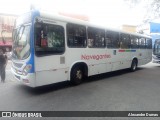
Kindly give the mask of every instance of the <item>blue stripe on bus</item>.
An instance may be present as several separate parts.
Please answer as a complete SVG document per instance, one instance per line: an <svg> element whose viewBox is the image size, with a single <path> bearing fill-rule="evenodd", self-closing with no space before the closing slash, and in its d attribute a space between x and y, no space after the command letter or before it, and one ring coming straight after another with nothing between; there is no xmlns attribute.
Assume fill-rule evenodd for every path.
<svg viewBox="0 0 160 120"><path fill-rule="evenodd" d="M31 11L32 15L31 13L32 20L31 18L32 21L30 22L32 22L31 27L30 36L30 40L31 50L30 48L31 52L31 56L30 59L27 63L27 64L31 64L32 66L31 71L30 69L29 73L34 73L35 71L34 58L34 33L33 35L34 31L34 27L35 19L37 16L41 16L40 15L39 11L35 10L33 10Z"/></svg>
<svg viewBox="0 0 160 120"><path fill-rule="evenodd" d="M136 52L136 50L131 50L131 52Z"/></svg>

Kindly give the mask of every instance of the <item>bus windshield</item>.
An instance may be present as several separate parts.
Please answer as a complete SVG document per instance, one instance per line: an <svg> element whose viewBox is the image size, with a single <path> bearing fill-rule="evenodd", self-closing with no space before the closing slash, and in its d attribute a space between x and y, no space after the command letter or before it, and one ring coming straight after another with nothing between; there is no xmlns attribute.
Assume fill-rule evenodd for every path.
<svg viewBox="0 0 160 120"><path fill-rule="evenodd" d="M157 39L155 42L153 52L154 55L160 55L160 39Z"/></svg>
<svg viewBox="0 0 160 120"><path fill-rule="evenodd" d="M22 26L18 27L20 28L14 29L13 34L13 53L12 55L13 59L17 59L22 60L27 58L30 54L30 44L29 40L30 34L30 26L28 25L24 26L23 24Z"/></svg>

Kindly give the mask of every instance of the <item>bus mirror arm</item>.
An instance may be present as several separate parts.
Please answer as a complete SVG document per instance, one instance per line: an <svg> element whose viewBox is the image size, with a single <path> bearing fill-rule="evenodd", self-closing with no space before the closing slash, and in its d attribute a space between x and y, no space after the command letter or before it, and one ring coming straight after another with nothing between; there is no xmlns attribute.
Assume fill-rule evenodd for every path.
<svg viewBox="0 0 160 120"><path fill-rule="evenodd" d="M40 18L36 18L36 22L39 23L43 23L43 20Z"/></svg>
<svg viewBox="0 0 160 120"><path fill-rule="evenodd" d="M2 40L5 45L6 42L6 37L5 39L6 30L2 30L1 32Z"/></svg>

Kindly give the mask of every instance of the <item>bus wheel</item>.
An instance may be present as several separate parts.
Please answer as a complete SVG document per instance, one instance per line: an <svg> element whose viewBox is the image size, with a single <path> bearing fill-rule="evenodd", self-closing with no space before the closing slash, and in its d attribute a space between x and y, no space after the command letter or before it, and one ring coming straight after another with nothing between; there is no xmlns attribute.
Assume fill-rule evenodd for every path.
<svg viewBox="0 0 160 120"><path fill-rule="evenodd" d="M71 76L71 82L75 85L77 85L81 83L84 76L82 68L80 66L76 66L72 69Z"/></svg>
<svg viewBox="0 0 160 120"><path fill-rule="evenodd" d="M132 68L130 68L132 72L136 71L137 67L137 60L134 59L132 62L131 67Z"/></svg>

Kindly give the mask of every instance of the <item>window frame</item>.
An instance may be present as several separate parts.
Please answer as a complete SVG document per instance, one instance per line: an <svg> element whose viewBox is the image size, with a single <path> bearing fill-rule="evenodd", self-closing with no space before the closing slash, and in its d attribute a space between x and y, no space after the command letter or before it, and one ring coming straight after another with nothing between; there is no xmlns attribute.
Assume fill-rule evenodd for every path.
<svg viewBox="0 0 160 120"><path fill-rule="evenodd" d="M105 29L101 28L99 28L88 26L87 31L87 39L88 47L91 48L106 48L105 33ZM88 37L90 37L89 33L90 34L89 32L92 32L92 37L95 39L91 39ZM100 38L97 39L96 35L102 35L97 37L102 37L99 39ZM93 41L93 45L88 45L91 44L91 40L93 40L92 43ZM101 44L96 46L95 45L95 44ZM98 40L102 39L101 40L101 41ZM93 31L90 31L91 30Z"/></svg>
<svg viewBox="0 0 160 120"><path fill-rule="evenodd" d="M131 47L131 39L130 34L124 33L120 33L120 49L130 49ZM125 41L125 37L126 38L128 37L128 41L127 39ZM124 43L126 44L123 44ZM122 47L123 46L125 47ZM127 47L126 48L126 46L127 46Z"/></svg>
<svg viewBox="0 0 160 120"><path fill-rule="evenodd" d="M150 44L147 44L146 45L147 50L148 49L152 49L152 39L150 38L146 38L146 43L147 43L147 39L148 40Z"/></svg>
<svg viewBox="0 0 160 120"><path fill-rule="evenodd" d="M61 55L65 53L65 29L63 25L50 23L46 22L42 21L44 22L35 22L34 25L34 51L36 56L39 57L47 56L56 55ZM62 52L57 52L53 50L58 50L58 46L57 48L50 48L47 46L48 47L37 46L36 43L36 37L37 33L36 24L41 24L41 28L42 27L39 31L41 31L43 29L44 25L49 26L54 26L61 27L61 28L63 32L63 37L62 35L63 39L63 44L61 45L64 45L60 48L59 49L63 48L62 49ZM41 50L41 53L38 53L37 49ZM46 35L48 31L48 27L46 33ZM41 45L41 41L40 39L40 43ZM49 53L47 53L48 50ZM46 36L47 38L47 35ZM48 43L48 40L47 41Z"/></svg>
<svg viewBox="0 0 160 120"><path fill-rule="evenodd" d="M120 47L120 38L119 34L121 34L119 32L115 31L112 30L107 30L105 31L105 35L106 47L109 49L119 49ZM108 47L110 46L106 43L108 43L107 40L108 42L107 35L108 35L111 35L110 36L111 45L110 43L111 47ZM114 44L115 42L115 40L117 44L116 45ZM116 38L118 37L118 40L115 39ZM109 31L110 34L109 34L108 33L108 31ZM115 38L113 39L113 37ZM111 34L112 33L112 36ZM113 35L113 33L114 33L114 34ZM115 36L117 37L115 37L114 36ZM111 37L112 37L112 38L111 38Z"/></svg>
<svg viewBox="0 0 160 120"><path fill-rule="evenodd" d="M146 38L144 37L139 37L139 48L142 49L146 49ZM143 44L142 45L141 39L143 39L145 43Z"/></svg>
<svg viewBox="0 0 160 120"><path fill-rule="evenodd" d="M130 47L131 49L138 49L139 48L139 37L135 35L130 35L130 41L131 41L131 45L130 45L131 47ZM138 43L138 45L137 44L136 45L135 44L132 44L132 38L137 38L133 40L138 40L136 43ZM137 47L133 47L133 45ZM135 42L134 43L135 43Z"/></svg>
<svg viewBox="0 0 160 120"><path fill-rule="evenodd" d="M86 31L87 33L86 26L85 25L81 25L72 23L67 23L66 26L66 34L67 38L66 36L67 44L67 46L70 48L86 48L87 46L87 35ZM83 34L84 34L84 36L78 35L77 36L74 30L74 28L73 30L74 32L72 36L73 38L73 42L75 42L74 39L75 41L75 37L81 37L81 38L86 40L83 41L83 45L82 46L78 46L74 45L76 46L71 45L73 46L69 45L69 32L68 27L71 27L68 25L73 25L73 28L78 27L78 26L83 27L84 27L84 31L85 30ZM70 35L71 37L71 34Z"/></svg>

